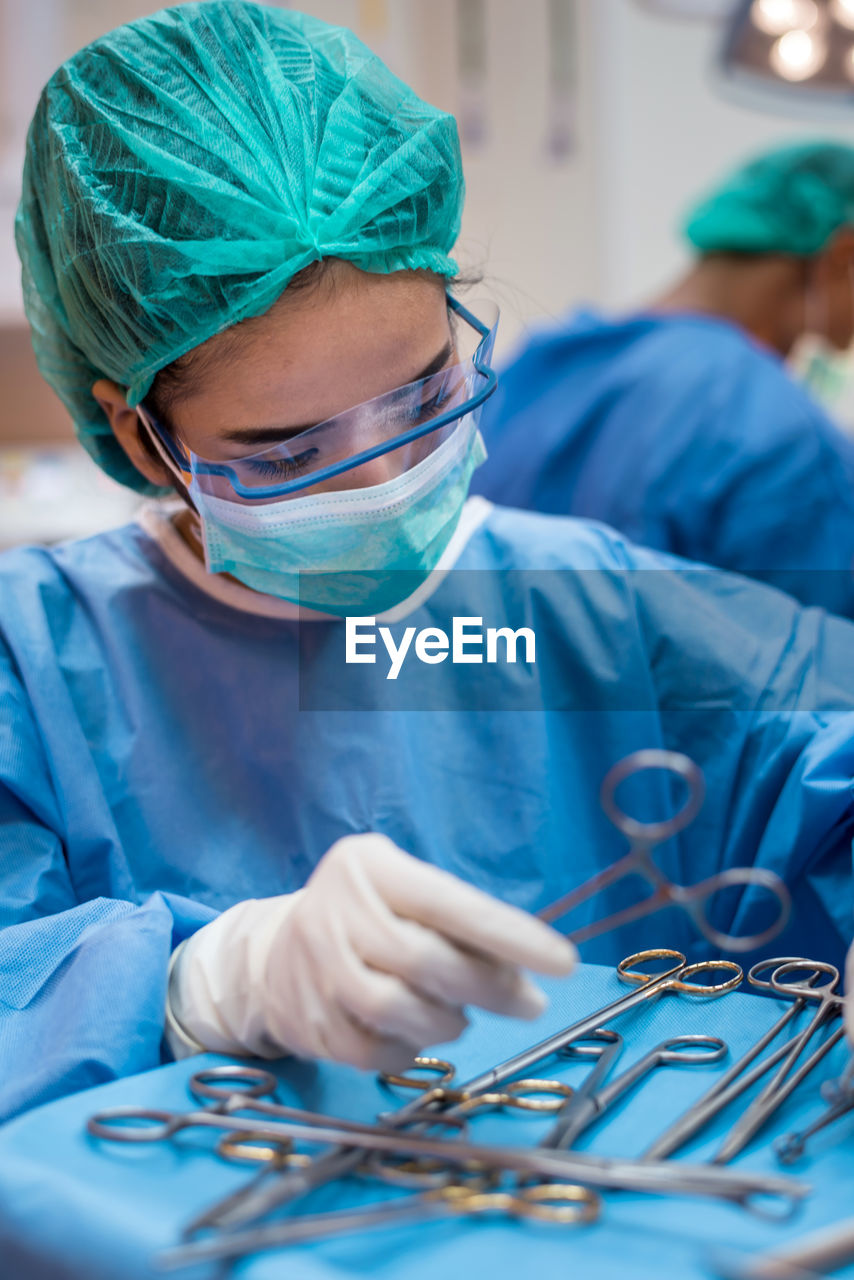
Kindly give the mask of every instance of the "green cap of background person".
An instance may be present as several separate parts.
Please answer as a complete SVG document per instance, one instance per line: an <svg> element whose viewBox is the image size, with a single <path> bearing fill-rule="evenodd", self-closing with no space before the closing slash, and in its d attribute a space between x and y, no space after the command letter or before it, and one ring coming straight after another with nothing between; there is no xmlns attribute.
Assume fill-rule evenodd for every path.
<svg viewBox="0 0 854 1280"><path fill-rule="evenodd" d="M686 237L701 253L725 252L768 253L808 256L821 252L841 226L854 223L854 147L830 141L815 141L778 148L760 155L731 174L693 209L684 226Z"/></svg>
<svg viewBox="0 0 854 1280"><path fill-rule="evenodd" d="M140 403L158 370L237 321L266 312L298 272L319 258L342 258L371 273L423 268L449 277L457 271L449 253L458 235L464 192L457 128L452 117L424 103L350 32L296 12L237 0L208 0L175 7L113 30L65 62L46 85L30 129L16 234L23 270L25 304L40 370L68 407L81 441L105 472L143 492L150 488L124 455L90 389L103 376L128 388L128 404Z"/></svg>

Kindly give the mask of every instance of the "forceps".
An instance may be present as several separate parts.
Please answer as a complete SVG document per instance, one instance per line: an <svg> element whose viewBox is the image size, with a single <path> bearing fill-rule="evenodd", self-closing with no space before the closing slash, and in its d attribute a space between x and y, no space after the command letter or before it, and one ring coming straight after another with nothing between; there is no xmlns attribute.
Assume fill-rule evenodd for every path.
<svg viewBox="0 0 854 1280"><path fill-rule="evenodd" d="M827 1111L803 1131L788 1134L778 1140L774 1145L779 1160L785 1164L792 1163L803 1155L808 1139L850 1113L854 1110L854 1084L851 1079L854 1074L854 1058L852 1058L843 1074L838 1079L826 1081L821 1090L822 1096L828 1104Z"/></svg>
<svg viewBox="0 0 854 1280"><path fill-rule="evenodd" d="M573 1091L571 1087L560 1081L542 1078L528 1078L502 1084L501 1092L473 1092L468 1086L450 1087L457 1071L452 1063L439 1058L420 1056L414 1059L413 1067L400 1074L380 1073L380 1080L384 1085L416 1090L445 1104L441 1114L444 1119L457 1115L462 1116L480 1109L514 1109L537 1112L559 1111ZM383 1114L380 1119L396 1124L395 1116L401 1113ZM415 1074L419 1071L437 1074L437 1080Z"/></svg>
<svg viewBox="0 0 854 1280"><path fill-rule="evenodd" d="M527 1179L556 1182L581 1181L588 1187L636 1190L645 1192L713 1196L761 1212L751 1203L754 1197L778 1196L790 1206L809 1192L807 1187L790 1179L681 1164L677 1171L664 1161L656 1164L515 1146L475 1144L461 1139L437 1139L306 1112L313 1122L273 1119L263 1122L224 1111L217 1107L184 1113L155 1109L117 1107L92 1116L86 1126L91 1135L118 1142L136 1144L159 1142L196 1128L239 1133L276 1141L300 1141L323 1144L358 1143L361 1150L435 1157L460 1166L510 1174Z"/></svg>
<svg viewBox="0 0 854 1280"><path fill-rule="evenodd" d="M512 1190L481 1190L458 1184L452 1184L401 1199L349 1209L303 1216L164 1251L157 1259L159 1269L170 1270L212 1260L235 1259L267 1249L329 1238L380 1227L447 1216L469 1217L496 1215L566 1226L594 1222L599 1215L602 1200L595 1192L575 1184L555 1182L519 1187Z"/></svg>
<svg viewBox="0 0 854 1280"><path fill-rule="evenodd" d="M740 1153L771 1116L788 1098L812 1070L844 1035L844 1029L840 1027L814 1051L798 1069L792 1070L812 1037L833 1018L842 1014L845 998L837 992L841 975L835 967L822 961L787 961L773 972L770 981L771 989L781 994L792 994L818 1003L818 1007L809 1023L790 1043L789 1049L775 1074L735 1124L714 1158L716 1164L726 1163ZM827 982L821 983L784 981L787 976L809 968L813 974L826 976Z"/></svg>
<svg viewBox="0 0 854 1280"><path fill-rule="evenodd" d="M720 996L740 985L744 973L733 961L719 960L690 964L682 953L668 949L650 949L625 958L617 968L618 978L639 988L522 1052L474 1077L452 1091L450 1099L451 1106L465 1097L498 1091L505 1083L560 1051L572 1041L591 1035L615 1017L658 995L669 991L707 998ZM309 1191L353 1171L361 1163L362 1153L357 1147L343 1145L317 1157L308 1168L288 1170L278 1176L275 1184L245 1199L242 1205L219 1222L237 1226L261 1216ZM396 1129L428 1118L449 1103L442 1084L426 1091L393 1113L380 1116L382 1122ZM655 960L671 961L669 968L650 974L642 973L636 966ZM730 975L723 982L707 986L691 980L705 973Z"/></svg>
<svg viewBox="0 0 854 1280"><path fill-rule="evenodd" d="M560 1051L566 1056L593 1057L595 1062L580 1088L576 1090L571 1099L564 1103L555 1123L540 1143L541 1147L553 1149L569 1149L577 1132L577 1125L580 1117L586 1115L598 1090L610 1071L612 1063L622 1050L623 1040L616 1032L605 1029L599 1029L591 1034L601 1042L593 1046L575 1042Z"/></svg>
<svg viewBox="0 0 854 1280"><path fill-rule="evenodd" d="M600 1029L592 1033L590 1037L595 1043L588 1045L575 1041L557 1052L567 1057L594 1058L594 1064L580 1088L574 1091L569 1086L563 1085L564 1098L548 1099L550 1105L547 1109L559 1112L559 1118L549 1137L539 1145L556 1149L570 1145L557 1140L557 1131L573 1125L579 1107L584 1105L596 1092L608 1073L615 1058L622 1051L623 1043L622 1037L612 1030ZM473 1095L442 1114L452 1115L459 1110L495 1098L500 1102L504 1095L486 1092ZM405 1075L393 1077L383 1076L384 1080L392 1083L415 1084L411 1077ZM519 1081L522 1086L538 1085L539 1081ZM513 1083L504 1087L509 1090L513 1088ZM557 1082L543 1081L548 1085ZM553 1133L556 1140L549 1140Z"/></svg>
<svg viewBox="0 0 854 1280"><path fill-rule="evenodd" d="M563 1109L551 1131L540 1145L568 1149L584 1131L596 1122L632 1089L661 1065L704 1065L717 1062L727 1054L727 1045L718 1037L696 1034L687 1034L662 1041L611 1082L599 1090L582 1097L580 1089Z"/></svg>
<svg viewBox="0 0 854 1280"><path fill-rule="evenodd" d="M665 948L645 950L625 958L616 968L620 980L637 988L570 1026L469 1081L465 1087L470 1092L491 1089L557 1052L573 1041L586 1037L614 1019L658 995L671 992L706 998L720 997L740 985L744 973L738 964L727 960L714 960L690 964L681 952ZM656 973L644 974L636 966L658 959L675 962L670 967ZM692 980L705 973L730 975L721 982L707 985Z"/></svg>
<svg viewBox="0 0 854 1280"><path fill-rule="evenodd" d="M646 749L631 754L613 766L603 781L600 798L603 809L614 826L630 841L629 853L576 888L536 913L546 923L554 922L604 889L627 876L636 875L646 880L653 891L643 901L566 934L573 942L580 943L669 906L679 906L688 914L698 931L719 950L745 952L763 946L783 929L791 913L791 898L785 883L772 871L757 867L731 867L690 887L676 884L667 879L651 857L653 849L685 829L694 820L704 801L704 784L701 769L687 756L670 750ZM688 798L675 815L664 821L644 822L630 816L617 805L616 792L621 783L638 772L657 769L680 777L688 787ZM717 892L737 886L766 888L777 900L778 918L761 933L747 936L733 936L717 930L707 917L708 904Z"/></svg>
<svg viewBox="0 0 854 1280"><path fill-rule="evenodd" d="M795 1018L807 1007L808 1001L804 995L796 995L789 1007L766 1033L757 1041L679 1118L645 1151L644 1158L662 1159L672 1155L764 1074L790 1053L793 1041L787 1041L748 1073L748 1068ZM810 967L811 962L790 957L778 957L757 962L748 972L748 982L757 989L770 992L775 990L768 979L761 978L760 974L770 969L775 971L787 963L797 963L804 969ZM807 977L806 984L813 986L822 974L816 969ZM792 995L788 988L776 994Z"/></svg>

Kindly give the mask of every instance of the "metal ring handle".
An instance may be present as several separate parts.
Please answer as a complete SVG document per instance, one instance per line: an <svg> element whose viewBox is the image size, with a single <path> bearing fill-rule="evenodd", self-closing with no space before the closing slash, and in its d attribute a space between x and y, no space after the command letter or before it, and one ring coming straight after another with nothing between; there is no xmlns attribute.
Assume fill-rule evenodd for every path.
<svg viewBox="0 0 854 1280"><path fill-rule="evenodd" d="M790 892L784 881L773 871L760 867L731 867L696 885L674 892L673 900L687 909L696 926L708 942L720 950L737 953L753 951L767 944L783 930L791 916L792 904ZM777 918L760 933L746 935L732 935L719 930L708 920L706 906L722 889L739 888L763 888L776 899L778 910Z"/></svg>
<svg viewBox="0 0 854 1280"><path fill-rule="evenodd" d="M561 1046L557 1051L558 1056L568 1058L585 1059L589 1058L598 1059L606 1052L609 1045L621 1044L622 1038L619 1033L607 1028L598 1028L588 1034Z"/></svg>
<svg viewBox="0 0 854 1280"><path fill-rule="evenodd" d="M173 1136L181 1126L178 1122L183 1118L166 1110L119 1107L97 1113L87 1120L87 1131L93 1136L112 1141L127 1143L151 1143L167 1140Z"/></svg>
<svg viewBox="0 0 854 1280"><path fill-rule="evenodd" d="M427 1091L449 1083L455 1076L455 1066L449 1062L435 1057L418 1056L413 1061L413 1066L400 1074L382 1072L379 1077L380 1081L386 1085L422 1091ZM417 1070L429 1072L439 1078L419 1078L408 1073Z"/></svg>
<svg viewBox="0 0 854 1280"><path fill-rule="evenodd" d="M687 965L678 978L674 978L668 986L668 990L704 997L713 998L728 993L740 985L744 977L742 968L734 962L726 960L710 960ZM718 972L727 972L732 975L728 980L715 984L704 984L694 983L689 980L703 972L713 973Z"/></svg>
<svg viewBox="0 0 854 1280"><path fill-rule="evenodd" d="M622 981L631 985L646 985L660 978L680 966L685 966L687 962L686 957L680 951L664 948L645 950L631 955L620 961L616 969L617 976ZM672 959L676 963L663 970L648 974L636 970L632 967L656 959Z"/></svg>
<svg viewBox="0 0 854 1280"><path fill-rule="evenodd" d="M250 1098L267 1097L275 1093L278 1086L278 1080L271 1072L258 1068L228 1065L221 1065L196 1072L190 1079L188 1088L195 1098L219 1101L224 1101L238 1093Z"/></svg>
<svg viewBox="0 0 854 1280"><path fill-rule="evenodd" d="M705 789L702 772L693 760L681 753L662 749L643 749L626 757L611 768L603 781L600 793L601 806L612 824L631 842L660 843L680 832L693 821L703 804ZM637 773L648 770L657 770L671 773L687 783L689 792L687 800L670 819L654 822L643 822L625 813L616 802L616 792L621 783Z"/></svg>
<svg viewBox="0 0 854 1280"><path fill-rule="evenodd" d="M601 1197L590 1188L568 1183L553 1183L543 1182L519 1188L513 1193L514 1200L524 1202L523 1216L542 1221L568 1224L593 1222L599 1217L601 1206Z"/></svg>
<svg viewBox="0 0 854 1280"><path fill-rule="evenodd" d="M291 1139L273 1143L261 1132L257 1136L250 1133L226 1133L217 1143L216 1153L224 1159L234 1163L256 1164L260 1163L269 1164L275 1168L298 1167L307 1167L311 1162L311 1157L306 1154L293 1152Z"/></svg>
<svg viewBox="0 0 854 1280"><path fill-rule="evenodd" d="M660 1061L666 1064L700 1064L719 1062L728 1052L728 1045L720 1037L698 1034L687 1034L669 1039L663 1043Z"/></svg>
<svg viewBox="0 0 854 1280"><path fill-rule="evenodd" d="M819 961L809 961L806 965L800 960L786 962L773 972L770 981L773 990L784 995L802 995L809 999L821 1000L823 996L835 993L840 981L840 971L830 963ZM815 973L827 977L828 981L820 985L810 986L803 983L786 983L781 980L788 974L793 974L807 967Z"/></svg>
<svg viewBox="0 0 854 1280"><path fill-rule="evenodd" d="M811 961L799 957L784 956L780 957L774 957L758 961L749 969L747 976L747 982L758 989L770 992L774 991L770 979L763 979L758 975L767 970L773 971L787 964L800 963L806 968L814 968Z"/></svg>
<svg viewBox="0 0 854 1280"><path fill-rule="evenodd" d="M559 1112L574 1092L572 1087L561 1081L534 1078L516 1081L504 1086L504 1105L509 1108L529 1112L550 1113Z"/></svg>

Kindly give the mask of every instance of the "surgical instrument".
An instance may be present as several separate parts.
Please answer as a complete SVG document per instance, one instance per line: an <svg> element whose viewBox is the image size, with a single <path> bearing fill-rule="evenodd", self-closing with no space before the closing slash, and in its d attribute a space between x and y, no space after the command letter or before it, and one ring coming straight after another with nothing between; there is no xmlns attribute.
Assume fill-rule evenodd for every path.
<svg viewBox="0 0 854 1280"><path fill-rule="evenodd" d="M563 1082L541 1079L512 1081L499 1093L486 1093L463 1099L454 1106L428 1118L430 1128L440 1125L465 1127L465 1117L477 1109L511 1108L533 1112L557 1111L573 1090ZM248 1185L210 1206L185 1227L185 1236L209 1227L229 1225L234 1217L241 1222L249 1220L240 1210L244 1204L253 1205L255 1196L263 1191L271 1176L293 1166L303 1167L311 1162L305 1157L270 1151L269 1162ZM439 1186L449 1183L450 1176L446 1162L433 1160L419 1163L409 1160L403 1165L395 1165L389 1157L383 1160L373 1157L362 1163L360 1171L393 1183L410 1187ZM433 1089L436 1085L448 1087L454 1075L454 1065L434 1057L419 1057L414 1060L414 1070L437 1074L437 1081L411 1074L387 1077L387 1083L422 1090ZM215 1077L217 1081L235 1080L238 1084L247 1071L242 1068L219 1067L191 1077L190 1092L197 1098L220 1098L229 1091L218 1082L212 1088L208 1078ZM218 1145L218 1153L234 1159L232 1136L227 1135ZM276 1084L275 1078L265 1072L256 1072L271 1082L270 1093ZM279 1115L277 1107L264 1107L264 1114ZM284 1107L285 1118L294 1110Z"/></svg>
<svg viewBox="0 0 854 1280"><path fill-rule="evenodd" d="M690 964L681 952L661 948L646 950L625 958L616 968L620 980L637 988L561 1031L470 1080L464 1088L471 1093L500 1086L503 1081L509 1079L562 1049L573 1041L589 1035L613 1020L656 996L669 992L681 993L708 999L720 997L739 986L743 977L743 970L731 960L713 960ZM656 959L675 960L674 966L648 976L634 967ZM691 980L705 973L731 975L722 982L707 985Z"/></svg>
<svg viewBox="0 0 854 1280"><path fill-rule="evenodd" d="M775 1141L774 1148L779 1160L785 1164L793 1163L803 1155L808 1139L854 1111L854 1088L851 1083L851 1062L842 1076L835 1080L826 1081L821 1091L828 1105L824 1113L803 1131L790 1133Z"/></svg>
<svg viewBox="0 0 854 1280"><path fill-rule="evenodd" d="M571 1183L540 1183L511 1190L479 1190L455 1184L400 1199L319 1214L306 1215L167 1250L159 1255L156 1265L163 1270L172 1270L210 1260L235 1259L267 1249L339 1236L374 1228L446 1216L484 1216L497 1214L557 1225L575 1225L593 1222L600 1214L601 1198L589 1189Z"/></svg>
<svg viewBox="0 0 854 1280"><path fill-rule="evenodd" d="M752 1205L753 1198L780 1197L791 1208L810 1191L806 1185L790 1179L686 1164L651 1163L536 1148L477 1144L457 1139L439 1139L341 1120L336 1117L318 1116L315 1123L275 1120L266 1122L209 1109L184 1113L155 1109L120 1107L96 1114L86 1123L90 1135L122 1143L139 1144L165 1141L187 1130L208 1129L247 1134L275 1141L301 1141L314 1144L357 1143L360 1151L376 1151L435 1157L451 1164L512 1173L523 1178L580 1182L595 1188L633 1190L652 1193L708 1196L731 1202L762 1215L762 1207Z"/></svg>
<svg viewBox="0 0 854 1280"><path fill-rule="evenodd" d="M767 1121L783 1104L844 1036L844 1030L841 1026L811 1054L809 1058L784 1083L750 1119L750 1124L744 1124L745 1116L740 1120L728 1136L723 1145L713 1158L713 1164L723 1164L734 1158Z"/></svg>
<svg viewBox="0 0 854 1280"><path fill-rule="evenodd" d="M738 986L743 976L741 968L732 961L720 960L690 964L682 953L669 949L651 949L626 957L616 969L621 981L637 985L639 989L627 994L560 1032L453 1089L441 1084L424 1092L393 1113L381 1115L379 1120L395 1129L419 1121L478 1094L493 1093L510 1080L562 1050L573 1041L589 1036L615 1017L658 995L669 991L709 998L720 996ZM219 1219L221 1225L236 1226L256 1219L314 1189L349 1173L362 1163L364 1153L356 1147L344 1146L319 1155L308 1168L290 1169L278 1175L274 1184L258 1190L240 1205ZM705 973L723 973L731 975L724 982L709 986L691 980ZM636 967L657 960L674 961L666 970L650 974L643 973Z"/></svg>
<svg viewBox="0 0 854 1280"><path fill-rule="evenodd" d="M622 1052L623 1040L617 1033L606 1029L600 1029L592 1034L602 1042L596 1045L573 1044L566 1047L561 1053L570 1057L574 1049L577 1057L594 1057L595 1062L581 1086L562 1106L556 1120L539 1144L543 1148L559 1150L569 1148L578 1130L578 1122L589 1114L589 1107L607 1076L615 1059Z"/></svg>
<svg viewBox="0 0 854 1280"><path fill-rule="evenodd" d="M787 1009L768 1031L763 1034L685 1113L666 1129L644 1153L646 1159L665 1159L683 1146L715 1117L790 1052L793 1041L787 1041L748 1074L747 1069L755 1060L808 1005L805 995L796 995ZM766 991L775 991L769 980L759 977L769 968L775 971L783 965L796 961L793 957L778 957L757 962L748 972L748 982L756 988ZM808 985L814 984L822 974L815 969L806 981ZM806 969L811 962L804 960L796 960ZM789 991L776 990L777 995L791 995Z"/></svg>
<svg viewBox="0 0 854 1280"><path fill-rule="evenodd" d="M701 770L688 756L670 750L644 749L627 756L608 771L601 788L601 805L613 825L630 841L629 853L535 914L550 924L626 876L640 876L653 891L638 903L566 934L577 944L671 906L682 907L704 938L723 951L746 952L763 946L784 928L792 911L789 891L777 874L761 867L732 867L692 886L678 885L667 879L652 857L652 849L683 831L698 814L704 799L704 784ZM687 800L674 816L664 821L643 822L622 811L615 798L618 787L634 774L647 770L666 771L682 779L688 790ZM777 900L778 917L758 934L747 936L729 935L718 930L708 918L707 907L716 894L726 889L751 886L765 889Z"/></svg>
<svg viewBox="0 0 854 1280"><path fill-rule="evenodd" d="M818 1280L819 1276L829 1274L854 1261L854 1217L812 1232L765 1254L735 1258L730 1255L717 1261L716 1273L726 1280Z"/></svg>
<svg viewBox="0 0 854 1280"><path fill-rule="evenodd" d="M770 981L772 989L783 994L793 994L817 1002L819 1006L806 1028L793 1038L790 1048L774 1075L735 1124L714 1158L715 1163L725 1163L738 1154L764 1125L770 1117L794 1091L809 1073L844 1035L842 1027L833 1033L794 1074L789 1074L812 1037L832 1018L842 1014L844 999L837 991L840 976L837 968L822 961L796 961L786 962L773 972ZM785 977L806 968L826 976L826 983L814 985L802 982L784 982Z"/></svg>
<svg viewBox="0 0 854 1280"><path fill-rule="evenodd" d="M565 1149L570 1148L578 1137L605 1114L632 1089L661 1065L707 1065L721 1060L728 1050L724 1040L712 1036L688 1034L667 1039L649 1051L611 1082L592 1095L582 1099L579 1091L566 1107L570 1112L571 1123L565 1123L558 1141L544 1141L543 1145L553 1145ZM564 1116L561 1112L552 1130L552 1139L558 1136L558 1127Z"/></svg>

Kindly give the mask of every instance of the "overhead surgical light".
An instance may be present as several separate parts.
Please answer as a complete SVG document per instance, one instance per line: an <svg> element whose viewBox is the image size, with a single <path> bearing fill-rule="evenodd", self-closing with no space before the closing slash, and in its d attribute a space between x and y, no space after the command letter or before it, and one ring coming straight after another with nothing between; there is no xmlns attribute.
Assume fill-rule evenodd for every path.
<svg viewBox="0 0 854 1280"><path fill-rule="evenodd" d="M832 0L830 8L831 15L835 22L849 30L854 30L854 0Z"/></svg>
<svg viewBox="0 0 854 1280"><path fill-rule="evenodd" d="M750 15L751 21L759 31L772 36L783 36L795 30L807 31L818 23L819 11L815 0L753 0Z"/></svg>
<svg viewBox="0 0 854 1280"><path fill-rule="evenodd" d="M728 23L721 60L722 69L730 85L747 91L753 101L761 93L769 103L775 94L779 106L795 114L802 106L807 113L816 114L816 109L844 107L849 113L854 101L854 57L851 34L854 29L854 0L741 0Z"/></svg>
<svg viewBox="0 0 854 1280"><path fill-rule="evenodd" d="M815 75L825 63L827 56L827 50L824 42L806 30L789 30L776 41L771 50L769 63L779 76L788 81L793 82L803 81Z"/></svg>

